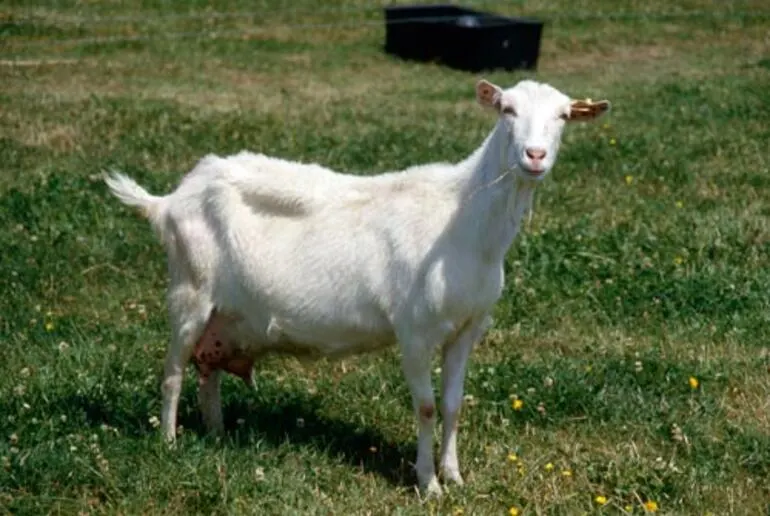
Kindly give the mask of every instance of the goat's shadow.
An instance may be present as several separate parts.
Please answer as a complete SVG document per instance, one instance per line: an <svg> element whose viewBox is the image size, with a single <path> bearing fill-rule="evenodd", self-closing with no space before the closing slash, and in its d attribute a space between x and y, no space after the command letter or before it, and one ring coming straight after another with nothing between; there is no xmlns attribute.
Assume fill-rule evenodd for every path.
<svg viewBox="0 0 770 516"><path fill-rule="evenodd" d="M258 386L256 390L227 378L222 385L223 410L226 432L224 438L218 441L210 436L203 423L198 405L196 377L186 374L178 408L178 423L188 432L203 438L212 445L247 449L260 442L275 448L286 446L297 448L310 447L366 473L375 473L395 486L406 487L414 485L416 477L411 465L416 455L416 443L408 441L394 441L376 428L376 422L358 423L351 411L356 407L342 407L340 415L324 413L322 394L312 395L306 391L272 385ZM74 425L85 425L95 430L105 424L116 429L124 439L146 439L156 434L160 440L160 429L153 428L150 421L159 416L160 387L158 383L146 384L136 390L129 391L105 379L104 390L75 389L74 384L35 405L40 414L67 414L69 423L60 427L61 432L70 432ZM21 411L19 399L0 399L0 413L12 414ZM0 429L12 431L4 417Z"/></svg>
<svg viewBox="0 0 770 516"><path fill-rule="evenodd" d="M196 389L189 380L179 400L178 422L184 429L210 442L212 446L221 446L247 449L259 442L266 443L275 448L288 445L297 448L309 446L330 457L347 463L365 472L378 474L396 487L408 487L414 485L416 478L411 463L416 455L416 444L409 442L397 442L389 439L372 425L351 423L351 418L326 416L323 412L320 401L323 395L312 396L307 393L291 389L259 391L223 382L223 410L226 432L223 439L217 441L205 428L198 406ZM160 429L154 428L147 422L157 415L151 400L157 399L160 389L154 384L128 394L121 391L110 397L88 393L67 392L51 397L36 406L43 414L70 414L70 425L81 424L96 429L105 424L116 429L126 439L146 439L155 435L160 439ZM0 403L0 414L19 412L17 400L3 399ZM62 427L62 432L70 430Z"/></svg>
<svg viewBox="0 0 770 516"><path fill-rule="evenodd" d="M262 396L253 390L248 394L241 392L223 397L223 410L226 433L221 445L247 448L261 441L276 447L287 444L299 447L310 446L336 459L341 460L367 473L376 473L395 486L406 487L413 485L416 479L411 463L416 455L415 443L396 442L386 437L374 427L366 425L356 425L347 420L328 416L322 413L318 397L289 390L278 395ZM195 398L188 396L179 403L193 403L196 410L180 411L180 424L202 436L208 435L200 416ZM234 385L223 385L223 390L232 390Z"/></svg>
<svg viewBox="0 0 770 516"><path fill-rule="evenodd" d="M209 434L202 421L194 382L186 382L189 386L184 389L179 401L178 422L185 430L211 442L212 446L247 448L261 442L276 447L289 445L298 448L308 446L365 472L378 474L392 484L399 487L414 486L415 477L411 463L416 455L415 443L393 442L372 426L352 423L350 419L331 417L324 414L320 403L321 395L314 396L292 389L260 391L234 385L230 382L223 382L223 410L226 432L223 439L218 440ZM123 437L133 439L145 439L155 434L160 438L160 431L147 423L153 416L154 409L147 410L159 393L157 386L147 386L132 394L106 399L102 396L70 392L58 397L52 397L38 408L47 413L70 413L74 422L80 417L86 425L95 429L105 424L118 430ZM15 405L11 400L1 400L0 413L13 413Z"/></svg>

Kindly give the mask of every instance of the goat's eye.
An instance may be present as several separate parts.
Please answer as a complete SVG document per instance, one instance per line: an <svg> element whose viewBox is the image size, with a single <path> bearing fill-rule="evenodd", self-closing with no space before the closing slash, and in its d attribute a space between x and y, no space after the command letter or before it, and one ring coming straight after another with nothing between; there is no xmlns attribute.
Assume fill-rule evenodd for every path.
<svg viewBox="0 0 770 516"><path fill-rule="evenodd" d="M511 106L504 106L502 109L502 113L508 115L514 115L516 114L515 109Z"/></svg>

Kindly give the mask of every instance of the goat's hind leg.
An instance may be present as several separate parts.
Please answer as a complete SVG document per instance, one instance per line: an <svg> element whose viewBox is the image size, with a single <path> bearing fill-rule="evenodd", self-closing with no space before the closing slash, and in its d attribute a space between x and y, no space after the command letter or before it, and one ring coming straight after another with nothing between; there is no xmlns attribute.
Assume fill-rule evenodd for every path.
<svg viewBox="0 0 770 516"><path fill-rule="evenodd" d="M168 441L174 441L176 436L178 405L182 387L184 371L192 355L194 343L205 326L205 321L192 320L176 327L172 323L172 336L166 356L164 368L164 375L161 389L163 400L161 419L162 431Z"/></svg>
<svg viewBox="0 0 770 516"><path fill-rule="evenodd" d="M169 310L171 329L172 333L165 360L163 380L161 389L163 401L161 416L161 423L162 431L167 440L174 442L176 434L178 407L182 386L185 368L193 354L195 344L204 331L210 315L211 309L195 304L199 294L184 287L179 287L170 291L169 302Z"/></svg>
<svg viewBox="0 0 770 516"><path fill-rule="evenodd" d="M194 356L198 369L198 381L199 385L198 398L199 406L204 424L208 431L219 436L224 435L224 427L221 398L221 373L223 369L227 370L232 351L232 345L229 340L228 324L232 322L213 309L204 329L195 346Z"/></svg>
<svg viewBox="0 0 770 516"><path fill-rule="evenodd" d="M199 383L198 400L204 425L208 431L217 436L223 436L225 431L223 418L221 398L221 370L214 370L209 373L207 377L199 377Z"/></svg>

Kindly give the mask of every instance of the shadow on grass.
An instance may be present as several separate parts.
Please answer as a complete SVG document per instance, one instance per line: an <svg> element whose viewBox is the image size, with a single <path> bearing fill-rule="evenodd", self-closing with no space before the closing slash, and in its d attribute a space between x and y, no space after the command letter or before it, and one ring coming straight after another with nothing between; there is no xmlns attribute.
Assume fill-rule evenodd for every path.
<svg viewBox="0 0 770 516"><path fill-rule="evenodd" d="M311 447L336 459L341 460L367 473L376 473L395 486L412 486L416 480L411 464L416 456L416 444L412 442L395 442L385 437L376 427L354 424L347 420L323 414L316 398L290 391L284 391L277 397L254 399L250 396L226 400L223 407L227 437L225 446L248 448L258 441L263 441L275 446L288 444L295 447ZM206 432L201 423L200 415L195 411L186 415L182 424L189 425L202 435ZM404 423L414 424L411 418Z"/></svg>
<svg viewBox="0 0 770 516"><path fill-rule="evenodd" d="M416 480L411 464L416 454L415 443L395 442L387 438L375 427L353 423L344 417L331 417L322 413L319 400L307 394L271 386L255 391L225 385L223 389L223 408L227 437L221 442L222 446L246 449L261 441L275 448L288 445L299 450L309 447L368 473L378 474L395 486L412 486ZM160 430L152 426L150 418L159 416L157 402L160 395L158 386L148 386L130 392L119 385L105 385L103 390L91 390L84 393L66 392L48 393L46 402L36 404L35 409L44 419L52 414L67 415L67 424L56 426L55 434L79 433L87 426L97 432L104 424L116 428L123 438L136 439L160 438ZM179 403L178 422L188 431L208 440L208 434L202 422L197 403L197 392L192 382L187 381ZM21 410L15 400L5 400L0 405L0 413L15 413ZM211 438L212 446L217 441Z"/></svg>

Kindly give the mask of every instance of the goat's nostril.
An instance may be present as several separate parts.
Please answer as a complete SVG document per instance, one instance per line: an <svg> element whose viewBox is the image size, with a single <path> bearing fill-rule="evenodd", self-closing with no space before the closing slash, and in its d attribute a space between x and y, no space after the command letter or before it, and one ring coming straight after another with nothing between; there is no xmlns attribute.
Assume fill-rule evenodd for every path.
<svg viewBox="0 0 770 516"><path fill-rule="evenodd" d="M546 153L545 149L535 148L527 148L526 153L529 158L535 160L541 160L545 157Z"/></svg>

